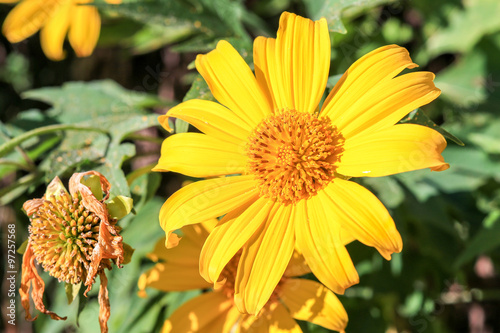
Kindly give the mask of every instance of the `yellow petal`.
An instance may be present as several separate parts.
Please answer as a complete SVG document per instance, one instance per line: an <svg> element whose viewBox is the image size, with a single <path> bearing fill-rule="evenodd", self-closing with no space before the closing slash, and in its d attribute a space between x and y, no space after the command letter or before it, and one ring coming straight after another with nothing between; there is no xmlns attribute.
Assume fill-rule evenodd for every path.
<svg viewBox="0 0 500 333"><path fill-rule="evenodd" d="M227 42L223 40L218 43L216 49L205 55L198 55L196 59L196 68L203 77L209 86L211 91L216 99L235 113L240 118L253 128L272 110L272 106L259 86L255 77L250 69L238 52Z"/></svg>
<svg viewBox="0 0 500 333"><path fill-rule="evenodd" d="M348 322L348 316L343 306L335 294L319 283L314 281L302 279L287 279L281 286L281 300L287 308L293 318L300 320L308 321L332 330L343 332Z"/></svg>
<svg viewBox="0 0 500 333"><path fill-rule="evenodd" d="M194 99L181 103L168 111L166 115L159 117L159 121L162 126L168 130L168 118L173 117L181 119L186 121L197 128L204 133L212 137L234 143L246 141L253 129L246 123L237 117L235 113L223 106L214 102L203 100L198 100Z"/></svg>
<svg viewBox="0 0 500 333"><path fill-rule="evenodd" d="M179 245L171 249L165 248L165 237L162 237L156 244L153 252L147 255L149 259L156 262L163 261L171 263L174 265L198 266L198 258L204 241L208 235L201 239L201 242L185 235ZM191 227L199 226L200 224L192 226L194 225L185 226L182 230Z"/></svg>
<svg viewBox="0 0 500 333"><path fill-rule="evenodd" d="M185 227L181 229L182 231L182 239L190 239L197 247L200 251L204 243L210 232L214 229L218 222L218 219L213 219L194 225L190 225Z"/></svg>
<svg viewBox="0 0 500 333"><path fill-rule="evenodd" d="M337 172L344 175L355 177L377 177L426 168L430 168L434 171L442 171L448 169L449 165L445 163L441 154L446 146L446 141L443 136L436 131L427 127L413 124L400 124L372 133L363 134L345 141L343 154Z"/></svg>
<svg viewBox="0 0 500 333"><path fill-rule="evenodd" d="M318 198L323 204L332 222L339 223L354 237L361 242L366 245L375 247L387 260L390 260L391 254L395 252L401 252L403 246L401 236L397 230L393 220L384 206L372 193L360 185L353 182L340 179L335 179L331 184L318 194Z"/></svg>
<svg viewBox="0 0 500 333"><path fill-rule="evenodd" d="M323 18L315 22L285 11L281 16L279 29L277 33L275 54L276 62L281 62L280 71L270 72L270 74L281 78L281 84L286 95L287 105L277 105L279 109L288 108L303 112L314 112L320 101L325 89L329 71L330 61L330 39L326 19Z"/></svg>
<svg viewBox="0 0 500 333"><path fill-rule="evenodd" d="M301 253L296 249L295 249L289 263L287 268L284 274L284 276L288 277L301 276L311 272L311 271L305 259Z"/></svg>
<svg viewBox="0 0 500 333"><path fill-rule="evenodd" d="M281 303L277 302L271 306L270 311L268 318L269 324L270 322L268 333L303 333L300 327L287 310ZM260 323L258 321L252 326L255 326Z"/></svg>
<svg viewBox="0 0 500 333"><path fill-rule="evenodd" d="M85 57L91 55L96 45L99 38L101 22L97 8L87 5L74 5L72 15L72 20L68 35L69 41L77 56L80 57Z"/></svg>
<svg viewBox="0 0 500 333"><path fill-rule="evenodd" d="M40 36L40 40L43 51L48 58L56 61L64 59L65 55L63 48L64 41L69 28L71 17L70 13L73 6L72 2L68 2L61 3L61 5L47 21L41 30Z"/></svg>
<svg viewBox="0 0 500 333"><path fill-rule="evenodd" d="M322 115L330 117L333 122L346 138L355 135L361 131L372 131L393 125L413 109L428 103L437 97L440 92L432 82L434 75L428 72L413 73L393 78L405 68L413 68L418 66L412 62L407 50L396 45L389 45L377 49L364 56L354 63L345 73L330 93L323 105Z"/></svg>
<svg viewBox="0 0 500 333"><path fill-rule="evenodd" d="M258 230L263 226L266 221L273 206L273 202L264 198L260 198L252 202L247 203L240 213L228 213L216 228L211 232L202 249L200 257L200 274L209 282L216 284L219 280L219 276L226 265L232 258L251 237Z"/></svg>
<svg viewBox="0 0 500 333"><path fill-rule="evenodd" d="M237 328L239 324L239 321L242 315L237 308L233 306L226 312L222 315L218 317L203 329L203 333L240 333Z"/></svg>
<svg viewBox="0 0 500 333"><path fill-rule="evenodd" d="M36 33L47 21L61 5L61 0L25 0L13 8L5 20L3 26L3 33L11 43L17 43Z"/></svg>
<svg viewBox="0 0 500 333"><path fill-rule="evenodd" d="M268 301L285 271L293 254L295 243L293 220L291 218L292 210L292 206L276 205L269 215L262 231L260 230L253 235L244 246L237 272L235 283L235 303L241 312L252 314L257 314Z"/></svg>
<svg viewBox="0 0 500 333"><path fill-rule="evenodd" d="M172 171L199 178L244 173L247 167L247 157L245 153L244 145L227 142L214 137L199 133L180 133L171 136L164 140L161 150L161 156L157 165L151 170L156 171Z"/></svg>
<svg viewBox="0 0 500 333"><path fill-rule="evenodd" d="M21 0L0 0L0 3L6 3L4 4L12 3L16 3L20 1Z"/></svg>
<svg viewBox="0 0 500 333"><path fill-rule="evenodd" d="M198 263L191 265L180 265L166 262L168 263L158 263L152 268L140 276L138 281L139 295L144 296L146 295L145 290L147 288L152 288L167 292L170 291L184 291L196 289L208 289L212 285L208 283L200 276L199 271Z"/></svg>
<svg viewBox="0 0 500 333"><path fill-rule="evenodd" d="M214 218L221 216L234 209L243 205L254 197L258 192L253 176L235 176L205 180L192 183L184 187L169 197L160 210L160 225L166 233L167 239L173 231L187 225L199 223Z"/></svg>
<svg viewBox="0 0 500 333"><path fill-rule="evenodd" d="M226 315L233 305L231 299L226 297L222 292L208 292L190 300L177 309L164 324L162 331L164 333L170 332L175 333L205 332L205 328L209 328L213 322L217 320L218 317Z"/></svg>
<svg viewBox="0 0 500 333"><path fill-rule="evenodd" d="M250 315L243 315L240 324L240 333L286 333L290 332L297 333L302 333L302 331L285 307L280 302L275 302L265 307L262 312L258 316Z"/></svg>
<svg viewBox="0 0 500 333"><path fill-rule="evenodd" d="M402 118L410 112L425 104L427 104L439 96L440 90L435 87L433 82L434 74L429 72L417 72L400 76L379 84L361 97L345 111L345 118L355 117L348 123L343 123L344 119L340 120L339 126L343 126L342 133L346 139L387 128L395 124Z"/></svg>
<svg viewBox="0 0 500 333"><path fill-rule="evenodd" d="M295 222L297 246L304 256L312 271L323 284L338 294L343 294L345 289L359 282L359 278L348 253L340 238L340 224L335 221L331 221L320 200L316 196L306 200L300 201L296 206Z"/></svg>

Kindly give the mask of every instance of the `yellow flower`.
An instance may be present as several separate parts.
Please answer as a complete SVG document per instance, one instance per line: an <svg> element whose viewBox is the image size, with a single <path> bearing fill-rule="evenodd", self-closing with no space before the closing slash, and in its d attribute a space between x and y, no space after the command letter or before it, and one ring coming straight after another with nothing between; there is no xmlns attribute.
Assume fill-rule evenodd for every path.
<svg viewBox="0 0 500 333"><path fill-rule="evenodd" d="M101 23L99 14L96 7L87 5L93 0L23 0L8 15L3 25L3 33L11 43L16 43L21 41L41 30L40 36L42 49L48 58L52 60L61 60L66 56L62 48L67 33L69 41L77 56L82 57L88 56L93 52L99 37ZM106 0L106 2L116 4L121 3L121 0ZM0 3L12 3L18 1L6 0L0 0Z"/></svg>
<svg viewBox="0 0 500 333"><path fill-rule="evenodd" d="M214 51L197 57L196 66L220 104L203 100L191 100L178 105L159 118L162 125L168 129L168 117L176 117L187 121L204 133L183 133L170 136L163 142L160 160L154 170L179 172L189 176L211 178L190 184L173 194L164 204L160 213L160 223L167 235L167 247L175 245L173 230L216 217L224 216L207 239L200 257L200 272L207 281L217 283L224 267L238 251L243 250L236 280L236 302L242 312L256 313L265 305L282 276L296 247L303 254L312 271L325 286L339 294L360 280L345 246L344 240L355 239L378 250L384 258L390 259L392 253L402 251L402 240L388 211L374 195L363 187L347 179L351 177L377 177L424 168L439 171L449 168L441 155L446 145L444 137L430 128L412 124L395 124L411 111L434 100L441 92L433 84L434 74L427 72L416 72L397 76L403 69L416 67L405 48L394 45L381 47L360 58L347 70L318 109L328 79L331 47L326 20L313 21L285 12L281 17L276 39L259 37L254 42L255 75L235 49L225 41L220 41Z"/></svg>
<svg viewBox="0 0 500 333"><path fill-rule="evenodd" d="M84 295L92 288L96 275L100 276L101 283L98 297L100 306L99 320L102 332L108 332L107 324L110 314L110 310L105 269L111 269L112 261L119 267L124 261L124 247L116 221L128 213L131 207L131 199L123 197L105 203L109 196L110 184L104 176L95 171L74 174L69 181L69 193L57 177L50 183L43 198L30 200L24 203L23 207L30 219L29 236L26 249L23 255L21 288L20 289L21 303L25 310L27 320L35 320L30 313L30 290L32 286L31 296L36 308L43 313L48 314L55 320L65 319L46 309L43 303L43 296L45 285L38 273L35 264L35 259L44 270L61 282L73 285L78 289L81 283L87 286Z"/></svg>
<svg viewBox="0 0 500 333"><path fill-rule="evenodd" d="M292 260L269 300L257 316L240 313L234 302L233 295L239 254L232 258L222 272L224 282L218 285L218 289L205 293L187 302L177 309L164 324L162 333L172 332L176 333L191 332L215 333L244 332L303 332L293 318L301 320L306 320L330 329L343 332L347 324L347 314L337 297L329 290L317 282L293 277L303 275L309 271L301 256L295 252ZM193 226L187 226L182 229L184 236L182 241L176 248L167 250L164 245L165 238L156 243L154 251L148 256L158 264L138 278L139 294L145 298L145 288L150 287L165 291L183 291L195 289L207 289L211 286L199 275L198 260L203 243L217 221L212 221Z"/></svg>

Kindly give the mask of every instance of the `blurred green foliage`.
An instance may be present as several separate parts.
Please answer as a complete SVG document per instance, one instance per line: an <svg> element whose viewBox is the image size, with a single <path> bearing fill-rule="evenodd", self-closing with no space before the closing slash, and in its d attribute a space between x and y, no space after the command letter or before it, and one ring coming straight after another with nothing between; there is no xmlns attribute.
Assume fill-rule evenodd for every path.
<svg viewBox="0 0 500 333"><path fill-rule="evenodd" d="M158 128L157 115L178 101L196 98L213 99L206 84L192 69L195 54L210 51L221 38L230 41L251 66L252 62L252 41L257 35L275 36L279 15L285 10L313 18L326 17L331 31L332 55L329 89L356 59L379 46L396 43L406 47L421 69L436 73L436 86L442 90L441 98L404 119L434 127L438 124L448 140L448 146L443 155L452 168L439 174L425 170L381 178L366 178L359 182L374 192L389 209L403 237L404 249L389 262L383 260L376 251L356 243L347 246L361 277L360 284L349 289L341 299L349 315L348 332L468 332L468 314L472 305L479 305L486 315L485 325L492 331L500 331L500 283L498 265L500 254L500 29L498 0L391 1L377 0L188 0L129 0L120 5L111 5L99 0L96 5L106 14L98 50L112 53L112 60L132 67L128 78L121 83L134 91L100 75L90 76L91 82L75 82L90 63L71 57L57 65L41 59L37 38L12 46L2 39L0 78L0 177L2 181L0 204L12 207L17 215L19 245L27 238L27 218L19 211L23 201L37 196L54 176L69 177L73 172L93 169L101 172L111 181L114 195L131 195L134 199L135 215L125 218L122 225L124 241L136 249L130 265L110 271L111 332L157 332L166 317L177 307L198 292L164 294L150 289L146 300L137 297L137 277L152 265L145 257L162 233L158 223L158 212L165 198L180 186L181 176L150 173L152 160L141 166L135 164L149 153L137 152L138 142L160 143L165 131L137 132L152 127ZM67 306L64 288L55 288L55 282L47 279L49 294L49 308L70 318L67 322L56 322L42 316L32 325L35 332L98 331L96 289L92 293L76 324L79 301ZM176 54L181 73L169 99L159 97L161 84L169 76L165 56ZM304 332L319 333L328 331L310 323L301 323ZM174 126L177 132L188 131L188 125L178 120ZM144 72L145 68L157 68L158 61L164 69ZM156 80L153 86L145 85L146 79ZM97 54L88 61L100 61ZM18 322L24 317L19 311Z"/></svg>

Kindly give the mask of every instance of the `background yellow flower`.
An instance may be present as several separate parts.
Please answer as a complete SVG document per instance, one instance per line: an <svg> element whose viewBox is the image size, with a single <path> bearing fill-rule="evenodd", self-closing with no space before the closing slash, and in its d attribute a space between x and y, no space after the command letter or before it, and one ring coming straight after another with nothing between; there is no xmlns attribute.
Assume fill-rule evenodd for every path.
<svg viewBox="0 0 500 333"><path fill-rule="evenodd" d="M185 332L215 333L246 332L303 332L293 318L308 321L333 330L343 332L347 324L347 314L335 294L317 282L294 277L310 272L302 257L295 253L284 275L269 301L257 316L240 313L233 299L237 265L239 260L239 255L235 256L223 270L224 282L218 286L217 290L207 292L187 302L177 309L164 323L162 332L180 333ZM151 287L164 291L185 291L195 289L207 289L211 287L199 274L198 258L204 242L217 221L211 221L183 227L184 238L176 248L166 250L164 237L157 243L153 252L148 255L157 264L139 278L139 292L142 297L146 296L145 288Z"/></svg>
<svg viewBox="0 0 500 333"><path fill-rule="evenodd" d="M89 5L93 0L22 0L8 15L3 25L3 33L11 43L17 43L29 37L40 30L40 38L42 48L47 57L53 60L62 60L65 56L63 45L66 35L77 56L82 57L88 56L93 52L99 37L101 21L97 8ZM120 0L109 0L105 2L117 4L121 2ZM0 3L12 3L18 1L0 0Z"/></svg>

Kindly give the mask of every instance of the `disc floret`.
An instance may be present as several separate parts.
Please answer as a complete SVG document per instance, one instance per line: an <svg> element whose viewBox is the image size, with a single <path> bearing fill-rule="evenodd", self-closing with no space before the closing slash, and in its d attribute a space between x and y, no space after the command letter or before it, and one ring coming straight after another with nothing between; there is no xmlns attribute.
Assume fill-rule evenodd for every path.
<svg viewBox="0 0 500 333"><path fill-rule="evenodd" d="M315 115L294 110L286 110L271 115L263 120L251 134L247 148L247 154L249 158L249 172L255 175L259 183L262 196L273 198L284 204L293 204L303 199L309 198L325 187L335 176L335 172L342 153L344 138L332 124L329 118L319 118Z"/></svg>

